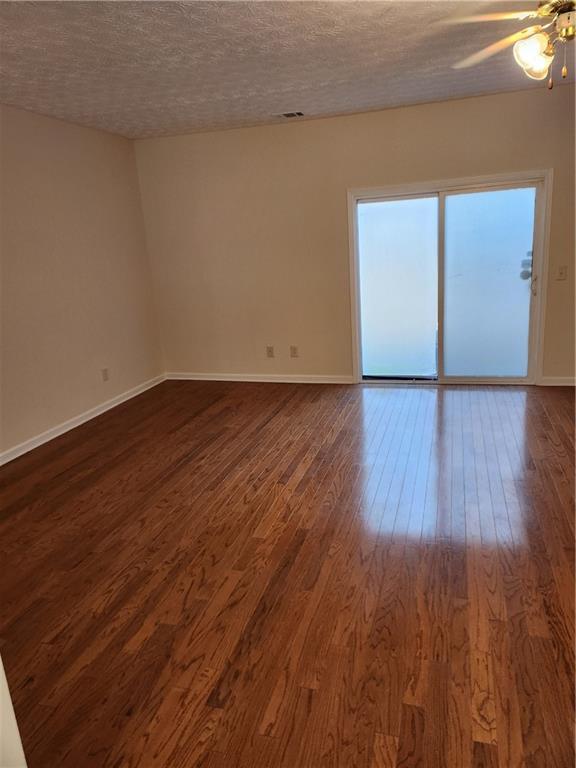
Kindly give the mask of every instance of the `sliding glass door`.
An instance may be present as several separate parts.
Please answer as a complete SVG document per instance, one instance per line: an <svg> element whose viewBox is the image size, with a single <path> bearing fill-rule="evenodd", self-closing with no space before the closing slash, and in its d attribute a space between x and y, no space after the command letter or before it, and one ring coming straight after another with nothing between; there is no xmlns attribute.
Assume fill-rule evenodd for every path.
<svg viewBox="0 0 576 768"><path fill-rule="evenodd" d="M362 316L362 347L363 373L364 377L433 378L437 377L437 330L438 300L437 285L438 197L433 197L361 203L358 207L358 224L360 257L360 285Z"/></svg>
<svg viewBox="0 0 576 768"><path fill-rule="evenodd" d="M535 188L523 188L445 195L444 280L444 375L459 377L501 377L522 378L528 375L530 313L532 286L532 262L535 198Z"/></svg>
<svg viewBox="0 0 576 768"><path fill-rule="evenodd" d="M535 222L536 184L522 186L468 190L456 188L418 196L357 201L357 229L361 373L364 378L465 380L525 380L529 376L531 305L537 284L532 260Z"/></svg>

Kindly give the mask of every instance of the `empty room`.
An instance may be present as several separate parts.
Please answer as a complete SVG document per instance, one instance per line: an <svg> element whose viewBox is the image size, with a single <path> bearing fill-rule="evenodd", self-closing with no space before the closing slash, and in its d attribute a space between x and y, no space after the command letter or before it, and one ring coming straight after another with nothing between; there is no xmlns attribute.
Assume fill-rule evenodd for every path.
<svg viewBox="0 0 576 768"><path fill-rule="evenodd" d="M0 768L569 768L574 765L575 257L575 2L338 0L56 1L0 0L0 245L1 269L0 554Z"/></svg>

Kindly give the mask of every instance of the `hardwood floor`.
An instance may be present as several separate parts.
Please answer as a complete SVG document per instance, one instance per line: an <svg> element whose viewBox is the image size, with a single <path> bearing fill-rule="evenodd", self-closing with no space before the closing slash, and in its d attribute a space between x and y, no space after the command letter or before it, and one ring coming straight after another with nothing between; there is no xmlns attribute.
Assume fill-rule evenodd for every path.
<svg viewBox="0 0 576 768"><path fill-rule="evenodd" d="M573 766L574 516L574 394L569 388L285 385L169 381L0 469L1 512L1 649L30 768L179 768L514 768Z"/></svg>

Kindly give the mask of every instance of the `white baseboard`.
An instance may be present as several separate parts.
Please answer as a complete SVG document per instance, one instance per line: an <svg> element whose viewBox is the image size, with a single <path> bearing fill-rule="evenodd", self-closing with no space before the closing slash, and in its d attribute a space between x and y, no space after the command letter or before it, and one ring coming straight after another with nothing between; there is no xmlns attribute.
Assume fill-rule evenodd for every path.
<svg viewBox="0 0 576 768"><path fill-rule="evenodd" d="M128 400L157 385L165 379L165 375L160 375L143 383L72 418L1 453L0 454L0 466L65 433Z"/></svg>
<svg viewBox="0 0 576 768"><path fill-rule="evenodd" d="M352 384L357 383L352 375L301 375L279 374L260 374L169 372L149 380L95 407L9 449L0 454L0 466L65 433L166 380L193 380L216 381L329 384ZM572 377L542 377L537 383L542 386L576 386L576 379Z"/></svg>
<svg viewBox="0 0 576 768"><path fill-rule="evenodd" d="M180 372L168 372L165 377L171 380L197 380L243 382L265 382L288 383L312 383L335 384L349 384L356 383L352 375L301 375L279 374L235 374Z"/></svg>
<svg viewBox="0 0 576 768"><path fill-rule="evenodd" d="M225 374L193 373L180 372L160 375L143 383L48 430L5 451L0 454L0 466L5 464L76 427L155 386L166 379L179 380L191 380L257 382L347 384L354 383L353 376L289 375Z"/></svg>
<svg viewBox="0 0 576 768"><path fill-rule="evenodd" d="M538 383L542 386L576 386L576 378L568 376L569 377L549 377L545 376L540 379Z"/></svg>

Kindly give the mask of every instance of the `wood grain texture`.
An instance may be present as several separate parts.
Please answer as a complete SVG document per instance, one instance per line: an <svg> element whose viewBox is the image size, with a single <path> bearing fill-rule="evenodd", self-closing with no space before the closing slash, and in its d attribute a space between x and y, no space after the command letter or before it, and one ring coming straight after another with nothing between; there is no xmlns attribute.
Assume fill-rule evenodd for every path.
<svg viewBox="0 0 576 768"><path fill-rule="evenodd" d="M573 764L574 524L574 393L568 388L292 385L170 381L163 384L0 469L1 624L0 645L30 768L439 768L566 768Z"/></svg>

